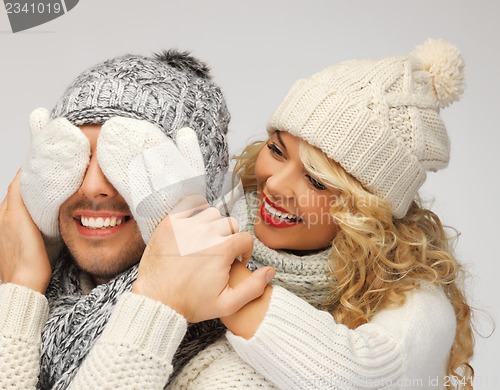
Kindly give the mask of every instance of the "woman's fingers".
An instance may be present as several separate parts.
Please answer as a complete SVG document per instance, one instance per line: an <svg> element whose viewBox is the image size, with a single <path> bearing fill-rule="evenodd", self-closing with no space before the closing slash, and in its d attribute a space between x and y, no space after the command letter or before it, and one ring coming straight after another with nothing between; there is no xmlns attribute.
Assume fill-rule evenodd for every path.
<svg viewBox="0 0 500 390"><path fill-rule="evenodd" d="M266 267L257 270L248 277L233 287L227 287L221 294L219 301L221 317L231 315L240 309L245 305L262 295L269 282L274 278L276 271L270 267Z"/></svg>

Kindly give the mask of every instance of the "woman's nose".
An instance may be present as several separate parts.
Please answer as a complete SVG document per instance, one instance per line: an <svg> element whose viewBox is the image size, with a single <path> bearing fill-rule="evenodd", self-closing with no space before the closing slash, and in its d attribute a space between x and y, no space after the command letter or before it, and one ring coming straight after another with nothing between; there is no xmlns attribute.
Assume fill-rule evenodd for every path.
<svg viewBox="0 0 500 390"><path fill-rule="evenodd" d="M294 197L295 193L294 188L297 182L297 178L293 171L293 167L289 166L285 166L273 172L268 178L266 182L267 191L269 195L272 195L275 200L279 200L280 197L284 199L288 199Z"/></svg>

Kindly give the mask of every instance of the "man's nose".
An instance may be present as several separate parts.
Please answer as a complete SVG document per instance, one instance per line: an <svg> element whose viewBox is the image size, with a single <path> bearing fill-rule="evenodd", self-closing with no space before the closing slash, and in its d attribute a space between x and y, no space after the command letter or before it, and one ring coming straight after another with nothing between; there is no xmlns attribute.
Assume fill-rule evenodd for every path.
<svg viewBox="0 0 500 390"><path fill-rule="evenodd" d="M117 195L117 191L107 179L104 175L99 165L95 156L92 156L83 181L78 191L79 194L86 197L90 199L94 199L106 197L112 197Z"/></svg>

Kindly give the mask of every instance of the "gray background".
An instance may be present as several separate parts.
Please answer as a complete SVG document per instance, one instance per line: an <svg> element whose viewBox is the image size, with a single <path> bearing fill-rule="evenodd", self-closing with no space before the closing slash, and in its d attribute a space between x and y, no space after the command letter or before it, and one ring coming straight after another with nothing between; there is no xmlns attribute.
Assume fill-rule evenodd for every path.
<svg viewBox="0 0 500 390"><path fill-rule="evenodd" d="M500 3L493 0L343 1L329 0L262 0L244 1L224 0L142 1L122 0L85 0L67 14L49 23L12 35L4 8L0 12L0 122L0 197L4 194L10 181L27 156L30 140L27 118L31 110L40 106L51 108L71 80L85 68L110 57L127 53L147 54L166 48L187 49L210 64L216 80L225 92L232 115L230 134L231 152L238 152L247 142L264 137L266 121L294 80L309 75L334 62L355 58L375 58L408 53L428 37L445 38L460 48L466 61L466 91L461 101L444 110L443 114L452 142L451 160L448 169L429 176L421 192L445 223L455 227L461 234L456 251L471 273L468 282L471 302L478 309L476 316L478 330L485 335L491 332L493 320L499 321L498 286L499 255L495 242L500 242L498 191L500 187L497 170L499 166L498 92L500 86L499 27ZM478 337L475 361L477 389L499 389L500 381L498 358L500 339L498 331L488 338Z"/></svg>

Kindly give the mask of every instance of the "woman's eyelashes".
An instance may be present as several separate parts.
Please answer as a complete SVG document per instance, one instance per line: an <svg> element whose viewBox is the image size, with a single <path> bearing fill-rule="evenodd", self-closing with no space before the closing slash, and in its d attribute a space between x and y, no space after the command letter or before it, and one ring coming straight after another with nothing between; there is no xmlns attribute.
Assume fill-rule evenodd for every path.
<svg viewBox="0 0 500 390"><path fill-rule="evenodd" d="M280 159L284 158L285 156L281 149L273 142L272 141L267 143L267 147L271 152L274 156Z"/></svg>
<svg viewBox="0 0 500 390"><path fill-rule="evenodd" d="M312 186L316 189L322 191L327 189L327 187L322 183L312 176L308 174L306 174L306 176Z"/></svg>
<svg viewBox="0 0 500 390"><path fill-rule="evenodd" d="M271 152L274 157L280 160L286 159L286 155L276 143L272 141L269 141L266 146ZM311 186L316 189L322 191L327 189L327 187L322 183L318 180L309 174L305 175Z"/></svg>

